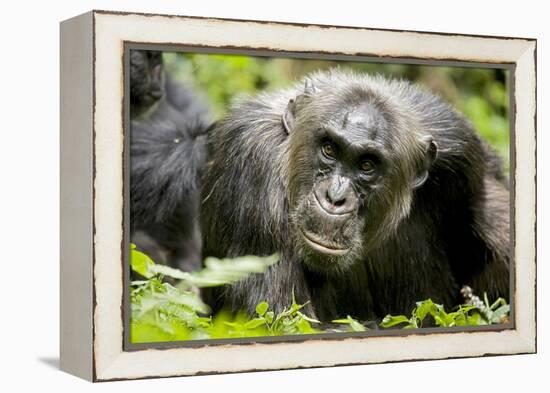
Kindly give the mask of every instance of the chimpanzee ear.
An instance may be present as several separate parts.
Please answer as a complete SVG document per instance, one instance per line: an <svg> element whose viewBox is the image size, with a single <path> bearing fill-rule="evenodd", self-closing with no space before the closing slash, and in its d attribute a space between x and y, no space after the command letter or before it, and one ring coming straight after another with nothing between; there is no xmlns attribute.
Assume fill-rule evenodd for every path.
<svg viewBox="0 0 550 393"><path fill-rule="evenodd" d="M421 162L417 176L413 182L412 187L414 189L421 187L425 183L429 176L429 171L437 156L438 149L437 145L433 139L432 135L428 135L420 138L420 142L422 145L424 150L424 154L422 162Z"/></svg>
<svg viewBox="0 0 550 393"><path fill-rule="evenodd" d="M297 102L304 98L304 96L308 96L313 94L317 92L317 90L310 78L306 78L303 93L294 98L291 98L288 103L282 118L283 125L286 132L290 134L293 129L295 124L296 110Z"/></svg>
<svg viewBox="0 0 550 393"><path fill-rule="evenodd" d="M290 134L294 127L295 121L295 107L296 107L294 98L291 98L288 103L282 118L283 125L285 130L287 134Z"/></svg>

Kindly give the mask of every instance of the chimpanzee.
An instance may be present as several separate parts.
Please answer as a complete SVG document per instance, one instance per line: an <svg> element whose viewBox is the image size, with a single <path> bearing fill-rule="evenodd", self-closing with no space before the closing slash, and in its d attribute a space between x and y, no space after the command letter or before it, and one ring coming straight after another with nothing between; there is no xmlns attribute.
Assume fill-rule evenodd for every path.
<svg viewBox="0 0 550 393"><path fill-rule="evenodd" d="M278 311L290 304L293 292L299 304L307 302L305 312L325 322L348 315L364 320L378 320L388 314L409 313L417 301L429 298L451 307L461 302L460 287L467 284L480 293L487 292L490 297L509 296L509 266L511 255L509 232L509 190L500 160L495 153L476 133L469 122L440 98L421 90L410 83L340 70L313 73L292 88L243 100L233 105L226 116L208 133L210 157L203 179L201 221L205 256L226 257L279 253L280 260L263 274L257 274L207 294L211 305L254 313L255 306L264 299Z"/></svg>
<svg viewBox="0 0 550 393"><path fill-rule="evenodd" d="M164 96L165 77L163 67L162 53L158 51L136 50L130 50L130 115L132 119L137 118L154 109L159 100Z"/></svg>
<svg viewBox="0 0 550 393"><path fill-rule="evenodd" d="M130 50L130 115L132 120L168 120L177 124L181 123L185 125L190 121L199 120L211 123L212 116L207 106L195 91L173 80L165 71L162 56L162 52L146 50Z"/></svg>
<svg viewBox="0 0 550 393"><path fill-rule="evenodd" d="M152 257L154 261L189 271L198 269L201 265L201 237L198 213L200 193L200 172L206 160L206 135L211 119L208 108L192 90L173 81L163 69L161 52L140 50L132 50L130 54L130 160L130 209L131 241L142 251Z"/></svg>

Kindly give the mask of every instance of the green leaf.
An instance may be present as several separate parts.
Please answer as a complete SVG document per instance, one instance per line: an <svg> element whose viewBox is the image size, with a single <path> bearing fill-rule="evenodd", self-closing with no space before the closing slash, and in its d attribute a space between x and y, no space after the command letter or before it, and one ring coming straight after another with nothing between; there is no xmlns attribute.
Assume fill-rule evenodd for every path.
<svg viewBox="0 0 550 393"><path fill-rule="evenodd" d="M456 326L464 326L468 325L468 320L466 314L458 311L456 317L454 317L454 322Z"/></svg>
<svg viewBox="0 0 550 393"><path fill-rule="evenodd" d="M273 322L274 317L274 313L273 311L269 311L265 313L264 317L266 321L270 324Z"/></svg>
<svg viewBox="0 0 550 393"><path fill-rule="evenodd" d="M409 323L410 319L403 315L393 316L388 314L382 321L380 325L381 326L386 328L391 327L398 325L402 323Z"/></svg>
<svg viewBox="0 0 550 393"><path fill-rule="evenodd" d="M471 305L466 305L468 306L459 306L459 310L464 313L466 314L473 310L479 309L475 306Z"/></svg>
<svg viewBox="0 0 550 393"><path fill-rule="evenodd" d="M308 334L320 332L318 330L313 328L307 319L299 319L299 320L296 324L298 334L299 333L304 334Z"/></svg>
<svg viewBox="0 0 550 393"><path fill-rule="evenodd" d="M146 280L137 280L135 281L131 281L130 285L133 286L143 286L148 284L150 282Z"/></svg>
<svg viewBox="0 0 550 393"><path fill-rule="evenodd" d="M175 279L184 280L188 279L190 273L184 272L180 270L164 265L154 265L150 270L155 274L161 274L161 275L170 277Z"/></svg>
<svg viewBox="0 0 550 393"><path fill-rule="evenodd" d="M467 320L467 325L472 326L476 326L487 325L487 322L483 316L478 312L474 312L470 314L472 315L468 315Z"/></svg>
<svg viewBox="0 0 550 393"><path fill-rule="evenodd" d="M159 294L155 295L160 299L163 299L174 304L177 304L186 306L197 312L204 313L210 312L210 309L202 300L196 293L189 291L181 291L167 283L163 284L167 289L167 292L163 294Z"/></svg>
<svg viewBox="0 0 550 393"><path fill-rule="evenodd" d="M154 262L145 254L135 249L135 245L131 245L130 254L130 262L132 270L145 278L149 278L153 277L155 273L151 270L156 266Z"/></svg>
<svg viewBox="0 0 550 393"><path fill-rule="evenodd" d="M321 322L318 320L310 317L298 311L297 310L297 315L301 317L303 319L308 321L308 322L320 324Z"/></svg>
<svg viewBox="0 0 550 393"><path fill-rule="evenodd" d="M510 311L510 306L506 304L500 307L494 311L491 317L491 323L493 323L497 324L502 323L506 316L508 316Z"/></svg>
<svg viewBox="0 0 550 393"><path fill-rule="evenodd" d="M352 320L350 323L350 328L355 332L360 332L365 331L368 329L356 320Z"/></svg>
<svg viewBox="0 0 550 393"><path fill-rule="evenodd" d="M332 320L332 323L343 324L349 325L350 330L356 332L365 331L368 329L359 322L348 315L346 319L340 319Z"/></svg>
<svg viewBox="0 0 550 393"><path fill-rule="evenodd" d="M258 314L258 315L262 316L265 314L269 307L269 305L267 302L263 301L264 302L260 302L256 307L256 311Z"/></svg>
<svg viewBox="0 0 550 393"><path fill-rule="evenodd" d="M422 322L428 314L434 316L438 313L438 309L431 299L430 299L425 300L420 302L416 302L417 306L415 314L419 321Z"/></svg>
<svg viewBox="0 0 550 393"><path fill-rule="evenodd" d="M440 309L439 307L437 314L433 315L436 325L442 327L449 327L454 325L454 320L452 315L446 313L442 307Z"/></svg>
<svg viewBox="0 0 550 393"><path fill-rule="evenodd" d="M506 300L502 298L498 298L489 308L492 310L494 310L498 307L507 305Z"/></svg>
<svg viewBox="0 0 550 393"><path fill-rule="evenodd" d="M333 323L340 324L349 324L348 319L338 319L330 321Z"/></svg>
<svg viewBox="0 0 550 393"><path fill-rule="evenodd" d="M245 323L244 327L247 329L254 329L261 326L265 325L266 322L265 319L261 318L255 318Z"/></svg>
<svg viewBox="0 0 550 393"><path fill-rule="evenodd" d="M490 309L490 306L488 298L487 292L484 292L484 303L486 308L489 309Z"/></svg>
<svg viewBox="0 0 550 393"><path fill-rule="evenodd" d="M190 273L178 271L175 269L162 269L162 274L168 275L174 278L182 280L181 285L191 287L207 287L218 286L232 283L240 280L253 273L262 273L270 266L278 261L278 254L274 254L266 257L248 256L238 257L230 259L220 259L209 257L205 259L205 268L200 271Z"/></svg>

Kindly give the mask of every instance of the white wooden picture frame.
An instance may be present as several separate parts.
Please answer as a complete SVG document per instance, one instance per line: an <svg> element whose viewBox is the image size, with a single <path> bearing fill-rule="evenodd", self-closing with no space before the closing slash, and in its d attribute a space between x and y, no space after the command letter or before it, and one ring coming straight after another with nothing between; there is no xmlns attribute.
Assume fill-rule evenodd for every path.
<svg viewBox="0 0 550 393"><path fill-rule="evenodd" d="M61 355L61 369L91 381L98 381L312 367L527 353L536 352L536 39L489 37L347 27L291 24L177 16L93 11L61 23ZM510 325L497 328L416 332L395 334L323 338L307 337L298 340L231 342L158 348L151 347L129 348L125 345L124 292L125 288L124 184L125 144L124 125L124 46L133 43L171 47L197 47L224 50L258 50L270 52L333 54L420 64L478 63L507 65L513 72L513 91L511 151L512 242L514 246L512 314Z"/></svg>

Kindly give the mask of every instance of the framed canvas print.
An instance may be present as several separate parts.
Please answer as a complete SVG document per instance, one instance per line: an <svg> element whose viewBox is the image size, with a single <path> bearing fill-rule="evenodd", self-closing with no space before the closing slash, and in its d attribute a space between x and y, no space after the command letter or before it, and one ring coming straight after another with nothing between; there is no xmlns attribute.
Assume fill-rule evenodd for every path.
<svg viewBox="0 0 550 393"><path fill-rule="evenodd" d="M536 352L536 40L348 27L93 11L61 23L61 369L92 381L96 381L496 355Z"/></svg>

